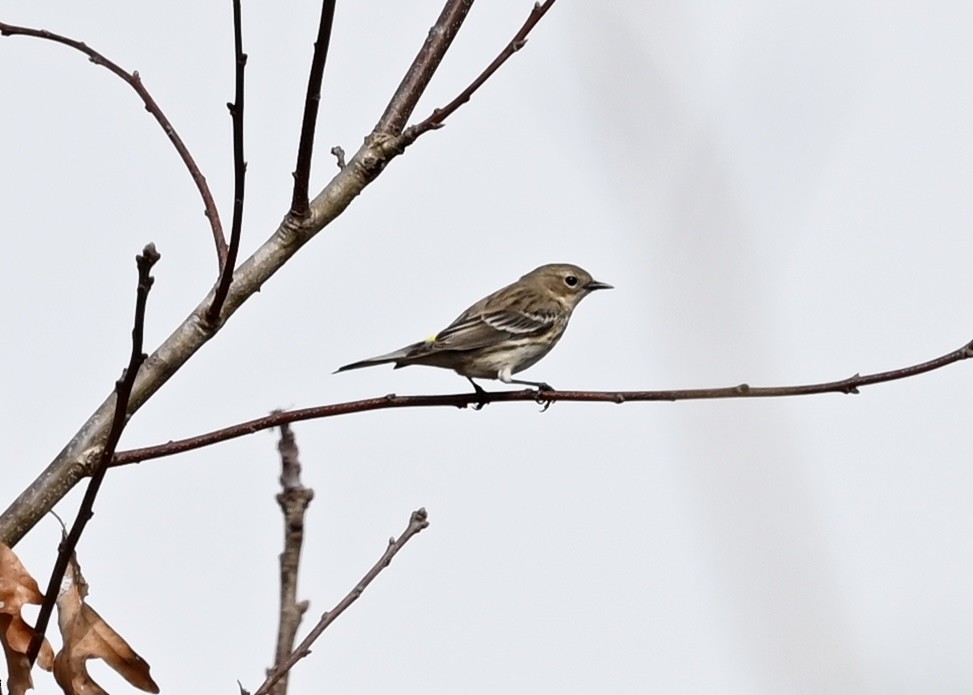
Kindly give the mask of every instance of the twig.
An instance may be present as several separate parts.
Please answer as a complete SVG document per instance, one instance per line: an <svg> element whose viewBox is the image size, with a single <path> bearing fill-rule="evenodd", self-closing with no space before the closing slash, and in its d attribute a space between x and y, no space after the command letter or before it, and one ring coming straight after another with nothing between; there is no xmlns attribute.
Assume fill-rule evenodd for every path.
<svg viewBox="0 0 973 695"><path fill-rule="evenodd" d="M65 572L86 524L93 516L93 505L128 419L127 414L129 398L139 369L146 358L143 348L145 313L148 295L154 281L150 271L160 257L153 244L148 244L136 258L138 278L135 313L132 332L132 346L129 363L115 387L115 409L111 427L98 459L91 473L91 477L74 523L69 533L59 545L58 555L37 620L35 631L27 652L28 662L33 664L39 652Z"/></svg>
<svg viewBox="0 0 973 695"><path fill-rule="evenodd" d="M129 73L102 54L83 43L49 31L7 24L0 21L0 36L24 35L47 40L71 47L87 55L92 63L106 68L131 86L142 100L147 111L152 114L175 148L191 176L203 200L205 214L210 223L215 245L220 270L225 266L228 251L218 210L205 178L189 151L173 126L144 85L137 71Z"/></svg>
<svg viewBox="0 0 973 695"><path fill-rule="evenodd" d="M283 424L361 412L393 408L450 406L462 408L496 402L532 401L546 403L558 401L575 401L621 403L639 401L661 401L798 396L828 393L857 394L860 387L911 377L973 357L973 341L958 349L929 361L895 370L865 375L856 375L842 380L805 385L773 387L751 387L747 383L729 387L654 391L542 391L529 390L413 396L399 396L392 394L382 397L289 411L284 411L197 436L148 447L119 452L111 464L117 466L170 456L247 435Z"/></svg>
<svg viewBox="0 0 973 695"><path fill-rule="evenodd" d="M343 169L347 166L346 161L346 154L344 150L340 145L336 145L331 148L330 152L336 159L336 163L339 169L339 170Z"/></svg>
<svg viewBox="0 0 973 695"><path fill-rule="evenodd" d="M286 423L280 426L281 437L278 447L281 457L282 470L280 480L282 491L276 498L283 512L285 537L284 549L280 556L280 611L276 653L274 664L275 669L283 664L293 650L296 633L302 618L309 605L307 601L297 601L297 581L301 550L303 541L305 512L314 495L313 490L302 485L300 477L301 471L298 448L290 426ZM272 690L273 695L284 695L287 690L287 675L285 671Z"/></svg>
<svg viewBox="0 0 973 695"><path fill-rule="evenodd" d="M411 538L426 528L429 524L426 511L423 507L412 513L408 526L398 539L389 539L388 547L381 557L352 590L330 611L324 613L317 624L295 650L271 673L260 687L255 691L253 695L266 695L271 687L281 678L301 659L310 654L310 647L329 625L357 600L368 586L390 563L393 558Z"/></svg>
<svg viewBox="0 0 973 695"><path fill-rule="evenodd" d="M219 322L220 313L226 299L236 266L241 236L247 165L244 156L244 114L245 72L247 56L243 51L242 38L241 0L233 0L234 51L235 63L235 91L234 102L227 104L232 123L234 170L234 200L230 242L225 262L221 267L219 278L212 302L206 316L208 322L215 325Z"/></svg>
<svg viewBox="0 0 973 695"><path fill-rule="evenodd" d="M439 65L472 6L474 0L448 0L436 22L430 30L424 43L375 127L374 132L396 136L401 134L418 101Z"/></svg>
<svg viewBox="0 0 973 695"><path fill-rule="evenodd" d="M446 119L461 106L469 101L473 94L515 53L526 45L527 37L531 31L557 0L547 0L542 4L536 2L526 21L513 38L484 71L465 89L455 98L444 107L435 109L432 114L422 121L405 129L403 136L404 144L410 144L421 135L429 130L441 127Z"/></svg>
<svg viewBox="0 0 973 695"><path fill-rule="evenodd" d="M302 220L309 215L309 181L314 140L321 95L321 88L331 37L336 0L323 0L321 15L309 75L296 165L290 216Z"/></svg>

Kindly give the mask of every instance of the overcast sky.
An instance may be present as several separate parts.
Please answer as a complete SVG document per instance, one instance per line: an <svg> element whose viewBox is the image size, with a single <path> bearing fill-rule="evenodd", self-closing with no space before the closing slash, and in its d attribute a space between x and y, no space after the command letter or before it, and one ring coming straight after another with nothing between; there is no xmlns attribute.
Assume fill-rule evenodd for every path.
<svg viewBox="0 0 973 695"><path fill-rule="evenodd" d="M967 2L563 2L538 25L528 44L441 130L427 134L256 295L132 420L121 448L165 442L284 409L384 395L467 391L466 381L444 370L382 368L332 375L334 368L429 336L482 296L545 262L573 262L617 288L585 299L557 350L523 375L565 389L648 389L810 383L911 365L955 349L973 337L973 134L973 5ZM428 409L368 413L296 425L306 484L313 488L299 594L312 603L302 632L349 590L422 505L431 522L292 673L291 693L969 693L973 688L973 364L961 363L930 374L838 395L756 401L602 404L493 404L482 410ZM137 252L151 240L162 254L149 306L146 342L153 348L191 311L213 283L216 262L201 202L175 152L128 86L67 48L32 39L0 38L0 210L6 247L0 277L3 314L0 464L4 508L43 469L108 393L128 357ZM274 652L280 530L276 436L263 433L212 448L110 472L79 551L93 606L149 661L163 692L230 692L258 686ZM230 3L5 2L0 19L66 33L138 72L193 151L229 224L233 196L228 102L233 96ZM320 8L314 3L245 2L248 185L243 258L268 238L287 210L307 71ZM339 3L325 81L312 185L318 191L336 171L330 146L354 150L373 126L441 8L424 1ZM416 114L419 119L460 91L510 39L532 6L527 1L476 4ZM45 518L16 549L44 586L60 530ZM100 664L91 669L113 694L132 690ZM78 489L56 508L73 519ZM52 678L37 676L37 693L55 692Z"/></svg>

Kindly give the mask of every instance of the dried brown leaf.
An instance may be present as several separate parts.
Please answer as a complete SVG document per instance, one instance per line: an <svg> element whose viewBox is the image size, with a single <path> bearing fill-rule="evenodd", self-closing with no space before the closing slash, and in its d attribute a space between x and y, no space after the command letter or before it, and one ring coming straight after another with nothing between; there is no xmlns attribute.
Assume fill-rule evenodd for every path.
<svg viewBox="0 0 973 695"><path fill-rule="evenodd" d="M34 687L26 652L35 631L21 616L21 609L26 604L40 604L43 600L43 595L34 579L23 566L16 554L6 544L0 544L0 638L8 670L8 690L11 695L22 695ZM51 670L53 662L53 649L45 639L38 657L38 665L47 670Z"/></svg>
<svg viewBox="0 0 973 695"><path fill-rule="evenodd" d="M149 664L136 653L121 636L106 623L96 611L83 601L88 590L76 562L72 560L65 577L65 581L57 601L59 626L64 644L54 659L54 676L66 695L108 695L89 675L86 662L93 658L101 658L132 685L146 692L159 693L159 688L149 674Z"/></svg>

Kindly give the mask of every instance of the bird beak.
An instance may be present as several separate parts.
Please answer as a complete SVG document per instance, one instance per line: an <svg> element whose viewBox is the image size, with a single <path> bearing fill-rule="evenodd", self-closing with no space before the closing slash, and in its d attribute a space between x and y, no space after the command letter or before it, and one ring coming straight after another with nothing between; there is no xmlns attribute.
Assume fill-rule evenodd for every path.
<svg viewBox="0 0 973 695"><path fill-rule="evenodd" d="M611 289L615 288L611 285L600 281L593 280L587 284L585 288L586 290L591 291L603 289Z"/></svg>

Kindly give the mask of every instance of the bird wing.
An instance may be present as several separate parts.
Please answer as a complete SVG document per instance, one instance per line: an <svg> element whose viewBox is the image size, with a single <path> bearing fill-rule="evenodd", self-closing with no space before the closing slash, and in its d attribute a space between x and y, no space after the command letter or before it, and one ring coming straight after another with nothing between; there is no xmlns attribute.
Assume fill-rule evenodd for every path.
<svg viewBox="0 0 973 695"><path fill-rule="evenodd" d="M507 309L484 312L460 317L437 335L429 347L435 350L470 350L491 346L505 340L532 336L550 329L557 319L557 313L553 311L531 312Z"/></svg>

